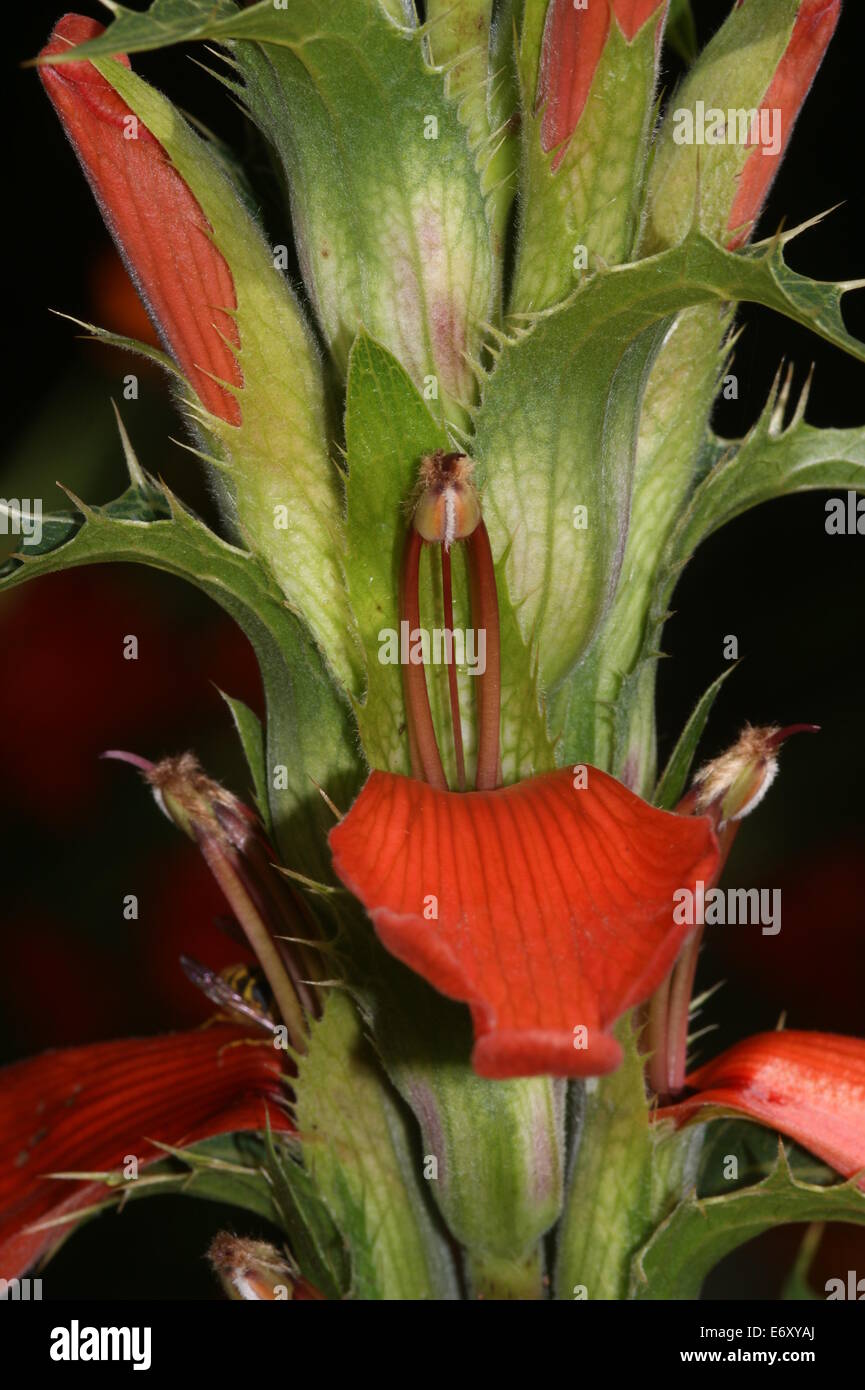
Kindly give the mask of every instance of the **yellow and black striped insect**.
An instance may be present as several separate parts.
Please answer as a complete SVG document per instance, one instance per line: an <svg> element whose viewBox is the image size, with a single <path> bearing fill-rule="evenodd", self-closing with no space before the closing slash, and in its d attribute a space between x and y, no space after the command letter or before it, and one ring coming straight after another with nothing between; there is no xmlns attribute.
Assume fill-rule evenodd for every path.
<svg viewBox="0 0 865 1390"><path fill-rule="evenodd" d="M181 955L180 962L186 976L220 1011L218 1018L233 1022L251 1022L264 1031L273 1034L278 1026L278 1020L271 991L262 972L254 967L243 965L229 966L218 974L188 956Z"/></svg>

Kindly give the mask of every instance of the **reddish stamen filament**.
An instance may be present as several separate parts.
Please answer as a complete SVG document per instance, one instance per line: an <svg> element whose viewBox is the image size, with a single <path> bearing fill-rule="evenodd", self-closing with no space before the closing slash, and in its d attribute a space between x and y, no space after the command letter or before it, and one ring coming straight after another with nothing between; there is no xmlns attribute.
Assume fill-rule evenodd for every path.
<svg viewBox="0 0 865 1390"><path fill-rule="evenodd" d="M500 702L501 698L500 637L496 582L491 549L485 524L482 519L467 541L471 587L472 620L477 630L486 633L486 668L479 680L478 746L476 784L478 790L492 790L502 781L500 755Z"/></svg>
<svg viewBox="0 0 865 1390"><path fill-rule="evenodd" d="M451 659L447 662L447 670L455 757L459 790L465 790L466 783L464 754L460 713L456 666L453 657L453 601L450 551L446 544L441 544L441 557L442 586L446 651L450 652Z"/></svg>
<svg viewBox="0 0 865 1390"><path fill-rule="evenodd" d="M476 631L485 633L485 668L478 677L478 749L475 785L478 790L491 790L501 784L500 737L500 637L496 582L490 542L483 519L466 539L470 584L472 620ZM403 670L412 775L440 789L448 789L432 716L424 666L408 661ZM409 637L420 628L419 573L421 549L425 542L413 524L407 536L402 577L401 618L408 623ZM448 665L450 707L459 790L465 790L466 781L456 668L451 660ZM445 631L453 633L453 596L450 554L442 542L442 585Z"/></svg>
<svg viewBox="0 0 865 1390"><path fill-rule="evenodd" d="M448 785L441 760L431 713L424 666L408 661L403 668L413 774L433 786L446 790ZM419 566L421 549L424 543L420 535L412 525L408 536L403 577L403 596L402 611L409 625L409 636L420 628L419 589Z"/></svg>

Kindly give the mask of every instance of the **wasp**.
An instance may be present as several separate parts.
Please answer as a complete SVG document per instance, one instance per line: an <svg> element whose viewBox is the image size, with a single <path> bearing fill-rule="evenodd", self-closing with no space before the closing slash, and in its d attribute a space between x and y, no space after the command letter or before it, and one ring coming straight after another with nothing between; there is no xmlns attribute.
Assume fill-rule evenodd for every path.
<svg viewBox="0 0 865 1390"><path fill-rule="evenodd" d="M262 1030L272 1034L276 1032L278 1021L272 994L262 972L247 965L230 966L216 973L188 956L180 955L181 966L188 979L221 1011L217 1017L233 1022L240 1020L253 1023Z"/></svg>

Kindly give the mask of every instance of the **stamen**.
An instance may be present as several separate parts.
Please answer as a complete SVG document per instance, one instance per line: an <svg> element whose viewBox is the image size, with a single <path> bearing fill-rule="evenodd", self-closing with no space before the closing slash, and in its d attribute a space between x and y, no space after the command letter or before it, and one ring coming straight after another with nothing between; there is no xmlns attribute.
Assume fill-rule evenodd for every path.
<svg viewBox="0 0 865 1390"><path fill-rule="evenodd" d="M414 665L410 660L403 666L404 684L412 770L415 777L428 782L433 786L446 790L448 786L436 738L423 664ZM411 633L420 627L419 590L419 562L423 539L413 525L408 532L403 573L402 611Z"/></svg>
<svg viewBox="0 0 865 1390"><path fill-rule="evenodd" d="M447 670L455 757L459 790L465 790L466 785L464 756L456 666L453 657L453 604L451 562L448 545L442 544L441 551L442 586L446 651L450 652L450 659L447 663Z"/></svg>
<svg viewBox="0 0 865 1390"><path fill-rule="evenodd" d="M496 582L491 549L485 524L482 519L467 543L471 588L472 621L477 631L485 631L486 651L486 669L479 678L478 753L475 785L478 790L490 790L500 785L502 780L500 753L500 710L501 698L500 637Z"/></svg>
<svg viewBox="0 0 865 1390"><path fill-rule="evenodd" d="M495 573L488 535L482 518L479 499L471 482L473 464L465 455L438 450L423 459L411 526L406 545L403 572L401 614L411 634L420 628L419 591L419 561L423 542L441 546L442 590L445 630L453 654L454 617L450 545L461 540L466 543L471 596L471 614L475 632L484 634L485 668L478 676L478 754L475 784L478 790L490 790L501 784L500 739L500 635ZM414 776L444 790L448 787L436 738L423 665L409 662L403 668L411 762ZM458 785L461 791L466 787L465 762L459 706L459 692L456 667L450 659L447 676Z"/></svg>

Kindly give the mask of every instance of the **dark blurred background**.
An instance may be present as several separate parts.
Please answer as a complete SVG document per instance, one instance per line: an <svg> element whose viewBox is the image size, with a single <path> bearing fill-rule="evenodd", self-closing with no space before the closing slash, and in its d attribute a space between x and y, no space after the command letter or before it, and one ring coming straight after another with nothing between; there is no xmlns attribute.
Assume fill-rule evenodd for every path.
<svg viewBox="0 0 865 1390"><path fill-rule="evenodd" d="M196 1024L208 1011L176 966L182 950L217 968L238 958L238 949L211 925L222 904L191 846L161 817L131 769L97 760L105 747L128 748L153 758L193 746L210 772L245 794L249 783L218 687L260 709L260 689L253 656L243 636L214 606L181 582L132 566L103 566L41 580L0 600L3 717L0 726L2 883L0 1061L45 1048ZM720 694L701 754L708 757L733 741L743 722L817 722L823 733L789 744L778 784L738 837L726 881L782 890L783 927L775 938L737 927L709 932L698 983L727 982L709 1007L717 1032L701 1042L703 1058L750 1031L772 1028L784 1010L790 1026L862 1033L865 971L863 665L861 661L865 537L825 535L824 493L812 493L759 507L704 544L677 588L660 675L659 726L663 761L698 696L724 667L723 639L733 633L743 660ZM170 439L183 434L160 373L137 359L84 341L53 309L144 339L153 335L33 70L7 67L7 213L16 234L5 277L7 385L0 496L43 497L46 510L64 504L56 480L90 501L103 502L123 491L124 471L110 401L117 400L141 461L208 517L212 508L195 460ZM763 235L841 203L840 209L787 248L794 269L826 280L861 276L865 241L858 5L849 0L760 224ZM178 1222L176 1199L159 1199L124 1212L121 1253L111 1218L86 1228L50 1266L50 1296L205 1297L214 1291L200 1257L211 1233L233 1220L208 1204L187 1203ZM740 398L719 408L715 425L727 437L742 434L761 411L780 359L795 362L797 389L816 364L807 418L815 425L857 426L865 414L864 368L787 321L748 306L735 359ZM179 49L135 58L135 67L240 150L249 137L226 93ZM773 1297L798 1236L785 1232L767 1239L763 1257L721 1267L708 1295ZM37 53L61 10L40 0L9 12L7 50L15 63ZM823 1243L827 1274L865 1265L862 1238L849 1231ZM702 42L726 14L730 1L699 0L695 8ZM851 295L844 305L849 330L865 338L865 299ZM124 921L121 903L129 892L139 895L139 921ZM138 375L139 400L122 400L122 377ZM123 638L138 636L139 660L123 660ZM285 227L271 226L274 241L288 241ZM665 69L668 90L678 69L672 60Z"/></svg>

